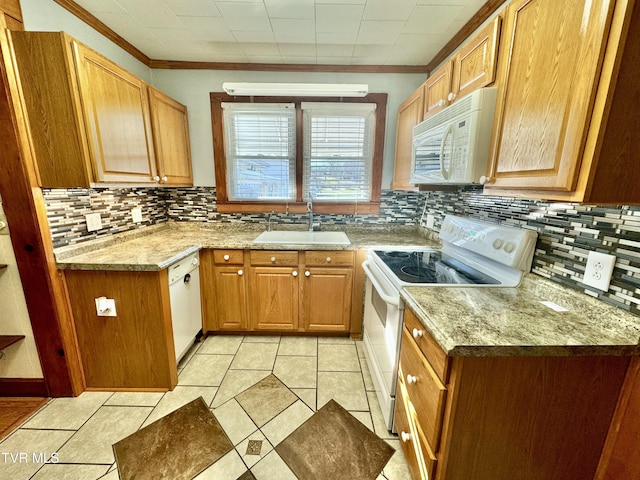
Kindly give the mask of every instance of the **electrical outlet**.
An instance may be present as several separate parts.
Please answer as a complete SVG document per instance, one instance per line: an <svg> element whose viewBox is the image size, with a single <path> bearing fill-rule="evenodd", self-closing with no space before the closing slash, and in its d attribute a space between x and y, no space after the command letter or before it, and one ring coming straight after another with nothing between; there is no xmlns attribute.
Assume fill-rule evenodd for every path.
<svg viewBox="0 0 640 480"><path fill-rule="evenodd" d="M93 213L85 215L87 227L87 231L90 232L100 230L102 227L102 223L100 213Z"/></svg>
<svg viewBox="0 0 640 480"><path fill-rule="evenodd" d="M131 209L131 211L132 219L134 223L139 223L143 221L142 211L141 207L135 207Z"/></svg>
<svg viewBox="0 0 640 480"><path fill-rule="evenodd" d="M614 255L610 255L597 252L589 252L583 280L584 284L597 288L603 291L608 291L612 274L616 258Z"/></svg>
<svg viewBox="0 0 640 480"><path fill-rule="evenodd" d="M434 222L435 218L433 214L427 214L426 223L426 227L430 229L433 229L434 225Z"/></svg>
<svg viewBox="0 0 640 480"><path fill-rule="evenodd" d="M115 304L115 300L104 297L95 298L96 310L98 316L103 316L116 317L117 315Z"/></svg>

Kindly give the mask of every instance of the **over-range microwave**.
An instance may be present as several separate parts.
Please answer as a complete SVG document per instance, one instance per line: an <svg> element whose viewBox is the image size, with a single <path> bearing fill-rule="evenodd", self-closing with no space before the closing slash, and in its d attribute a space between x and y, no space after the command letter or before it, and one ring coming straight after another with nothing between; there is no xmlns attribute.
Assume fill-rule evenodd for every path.
<svg viewBox="0 0 640 480"><path fill-rule="evenodd" d="M416 184L462 184L479 183L482 176L486 175L496 99L497 89L492 87L479 89L423 121L413 128L413 143L410 182Z"/></svg>

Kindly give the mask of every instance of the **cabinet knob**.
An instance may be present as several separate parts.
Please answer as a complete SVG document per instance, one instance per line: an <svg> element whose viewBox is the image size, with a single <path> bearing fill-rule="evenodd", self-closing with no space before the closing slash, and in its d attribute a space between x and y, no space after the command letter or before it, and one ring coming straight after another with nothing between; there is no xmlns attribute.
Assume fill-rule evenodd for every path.
<svg viewBox="0 0 640 480"><path fill-rule="evenodd" d="M153 179L155 182L159 182L160 181L160 177L156 175L156 176L153 177Z"/></svg>
<svg viewBox="0 0 640 480"><path fill-rule="evenodd" d="M276 257L274 256L272 257L271 257L270 261L273 263L277 262L276 261Z"/></svg>
<svg viewBox="0 0 640 480"><path fill-rule="evenodd" d="M418 338L423 336L423 330L422 330L415 328L414 328L412 332L413 337L417 339Z"/></svg>
<svg viewBox="0 0 640 480"><path fill-rule="evenodd" d="M199 264L199 260L197 258L193 258L191 263L195 266Z"/></svg>
<svg viewBox="0 0 640 480"><path fill-rule="evenodd" d="M238 271L238 275L241 276L242 276L244 272L242 271L244 270L240 269Z"/></svg>
<svg viewBox="0 0 640 480"><path fill-rule="evenodd" d="M451 102L452 101L456 98L457 95L455 93L451 92L448 95L447 99Z"/></svg>
<svg viewBox="0 0 640 480"><path fill-rule="evenodd" d="M484 175L480 177L479 182L479 183L483 185L489 183L493 183L494 179L492 177L484 176Z"/></svg>
<svg viewBox="0 0 640 480"><path fill-rule="evenodd" d="M223 257L224 261L229 261L230 257L228 254L225 254Z"/></svg>
<svg viewBox="0 0 640 480"><path fill-rule="evenodd" d="M293 271L292 274L293 277L297 277L298 276L298 272L297 271Z"/></svg>
<svg viewBox="0 0 640 480"><path fill-rule="evenodd" d="M401 440L404 442L408 442L411 438L411 434L407 432L403 431L401 433Z"/></svg>
<svg viewBox="0 0 640 480"><path fill-rule="evenodd" d="M406 378L409 385L414 384L416 384L418 379L416 378L418 377L408 374Z"/></svg>
<svg viewBox="0 0 640 480"><path fill-rule="evenodd" d="M327 263L330 263L331 261L331 257L327 257L326 260Z"/></svg>
<svg viewBox="0 0 640 480"><path fill-rule="evenodd" d="M311 273L310 275L310 271L305 271L305 275L306 277L310 277Z"/></svg>
<svg viewBox="0 0 640 480"><path fill-rule="evenodd" d="M445 105L446 101L444 99L440 99L437 105L439 107L443 107Z"/></svg>
<svg viewBox="0 0 640 480"><path fill-rule="evenodd" d="M165 175L166 176L162 176L162 180L163 182L167 182L168 181L168 177Z"/></svg>

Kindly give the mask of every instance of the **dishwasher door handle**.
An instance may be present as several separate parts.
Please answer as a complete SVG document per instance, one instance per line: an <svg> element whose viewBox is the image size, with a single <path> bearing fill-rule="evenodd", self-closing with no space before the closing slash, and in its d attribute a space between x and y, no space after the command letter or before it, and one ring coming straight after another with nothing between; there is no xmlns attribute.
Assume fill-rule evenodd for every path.
<svg viewBox="0 0 640 480"><path fill-rule="evenodd" d="M368 278L371 280L373 286L376 290L378 294L386 303L394 306L399 307L399 295L395 296L389 295L383 288L380 284L369 266L370 264L369 260L365 260L362 264L363 269Z"/></svg>

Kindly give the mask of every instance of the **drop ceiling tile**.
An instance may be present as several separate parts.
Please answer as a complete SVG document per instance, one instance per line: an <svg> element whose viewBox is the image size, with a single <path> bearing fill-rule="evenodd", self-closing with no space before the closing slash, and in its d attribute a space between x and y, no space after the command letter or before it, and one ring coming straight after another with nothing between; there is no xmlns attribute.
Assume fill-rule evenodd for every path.
<svg viewBox="0 0 640 480"><path fill-rule="evenodd" d="M311 44L303 43L305 44L291 43L279 43L278 46L281 55L286 56L311 56L315 57L317 48L315 44Z"/></svg>
<svg viewBox="0 0 640 480"><path fill-rule="evenodd" d="M334 65L350 65L351 58L350 56L340 57L335 57L331 56L327 57L321 56L316 57L317 64Z"/></svg>
<svg viewBox="0 0 640 480"><path fill-rule="evenodd" d="M417 0L417 5L436 6L451 5L466 6L469 0L445 0L447 1L439 0Z"/></svg>
<svg viewBox="0 0 640 480"><path fill-rule="evenodd" d="M166 46L168 50L174 53L172 60L183 50L194 50L198 47L199 43L193 36L189 29L163 28L159 29L151 28L148 30L157 38L162 39L162 43Z"/></svg>
<svg viewBox="0 0 640 480"><path fill-rule="evenodd" d="M368 0L366 4L363 16L364 20L406 20L408 19L416 4L416 0Z"/></svg>
<svg viewBox="0 0 640 480"><path fill-rule="evenodd" d="M280 54L276 43L257 43L242 43L241 45L245 54L248 56L279 56Z"/></svg>
<svg viewBox="0 0 640 480"><path fill-rule="evenodd" d="M215 17L220 17L221 15L215 4L214 0L190 0L186 1L182 0L163 0L166 5L178 16L192 16Z"/></svg>
<svg viewBox="0 0 640 480"><path fill-rule="evenodd" d="M354 44L317 44L317 56L328 57L351 57L353 54Z"/></svg>
<svg viewBox="0 0 640 480"><path fill-rule="evenodd" d="M316 4L316 32L329 33L357 34L361 22L364 9L364 5L330 5Z"/></svg>
<svg viewBox="0 0 640 480"><path fill-rule="evenodd" d="M246 3L216 2L216 6L232 31L236 30L249 31L271 31L271 27L264 4L248 2Z"/></svg>
<svg viewBox="0 0 640 480"><path fill-rule="evenodd" d="M315 43L315 24L314 20L291 19L277 19L271 19L271 23L276 41L283 43Z"/></svg>
<svg viewBox="0 0 640 480"><path fill-rule="evenodd" d="M382 57L386 58L390 54L392 50L392 46L386 45L356 45L353 52L353 57Z"/></svg>
<svg viewBox="0 0 640 480"><path fill-rule="evenodd" d="M235 42L236 40L233 34L228 28L225 20L219 17L178 16L182 25L190 31L195 38L202 41Z"/></svg>
<svg viewBox="0 0 640 480"><path fill-rule="evenodd" d="M174 12L169 9L164 3L151 0L118 0L118 2L129 14L135 18L146 27L161 28L173 28L178 21Z"/></svg>
<svg viewBox="0 0 640 480"><path fill-rule="evenodd" d="M314 0L264 0L267 11L270 18L282 18L311 19L315 18L315 5Z"/></svg>
<svg viewBox="0 0 640 480"><path fill-rule="evenodd" d="M220 55L235 55L246 56L243 49L242 45L236 42L215 42L217 41L210 42L201 42L205 51L211 54Z"/></svg>
<svg viewBox="0 0 640 480"><path fill-rule="evenodd" d="M289 64L316 64L316 56L282 56L282 63Z"/></svg>
<svg viewBox="0 0 640 480"><path fill-rule="evenodd" d="M246 63L249 61L246 55L238 55L212 54L207 61L223 62L238 63Z"/></svg>
<svg viewBox="0 0 640 480"><path fill-rule="evenodd" d="M269 55L247 55L249 62L254 63L270 63L279 64L283 63L282 58L278 55L271 56Z"/></svg>
<svg viewBox="0 0 640 480"><path fill-rule="evenodd" d="M76 0L76 3L85 9L93 13L125 13L125 9L115 0Z"/></svg>
<svg viewBox="0 0 640 480"><path fill-rule="evenodd" d="M374 57L352 57L350 64L353 65L384 65L387 57L380 57L376 56Z"/></svg>
<svg viewBox="0 0 640 480"><path fill-rule="evenodd" d="M439 6L416 6L411 17L407 22L402 33L423 33L436 34L445 32L448 26L459 14L463 7L459 6L437 5Z"/></svg>
<svg viewBox="0 0 640 480"><path fill-rule="evenodd" d="M242 44L249 43L253 43L276 44L275 39L272 32L265 32L243 31L236 31L232 32L238 43Z"/></svg>
<svg viewBox="0 0 640 480"><path fill-rule="evenodd" d="M367 0L316 0L316 4L353 4L363 5L367 3Z"/></svg>
<svg viewBox="0 0 640 480"><path fill-rule="evenodd" d="M132 43L137 47L141 48L134 42L134 38L147 38L154 39L153 35L136 19L130 15L122 13L101 13L99 19L103 22L108 25L117 33L128 41Z"/></svg>
<svg viewBox="0 0 640 480"><path fill-rule="evenodd" d="M334 45L341 44L350 45L355 44L357 38L357 34L346 34L324 33L316 33L316 42L318 45L323 44L329 44Z"/></svg>
<svg viewBox="0 0 640 480"><path fill-rule="evenodd" d="M358 34L356 44L395 44L396 40L405 24L405 21L362 21Z"/></svg>

